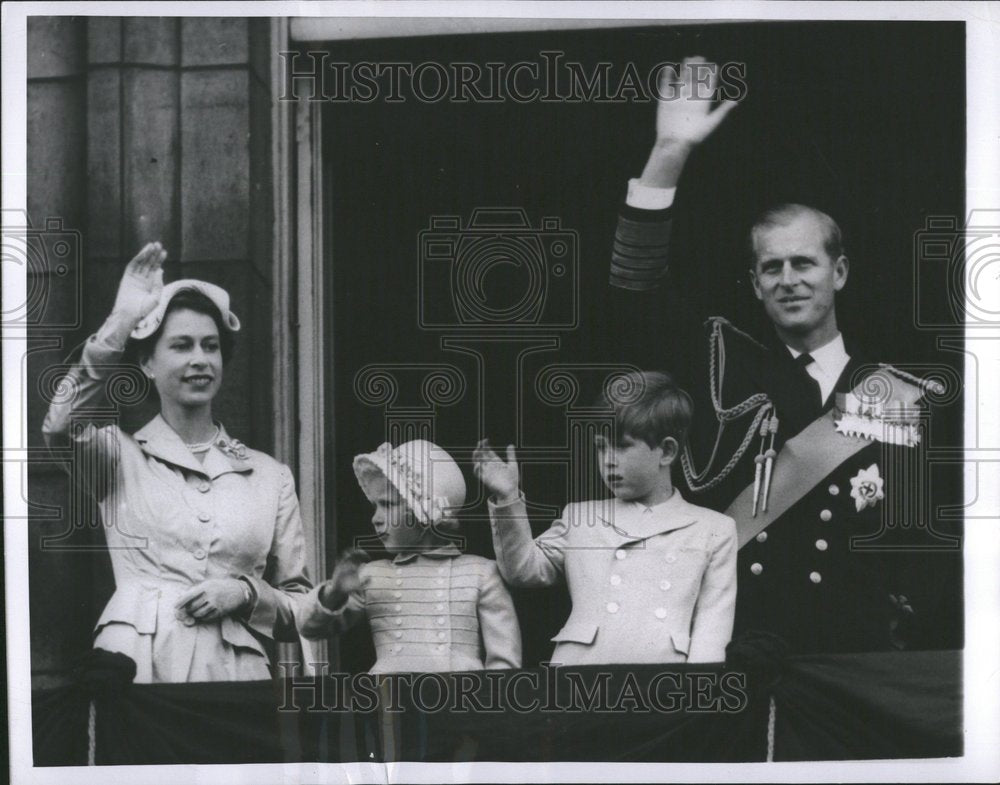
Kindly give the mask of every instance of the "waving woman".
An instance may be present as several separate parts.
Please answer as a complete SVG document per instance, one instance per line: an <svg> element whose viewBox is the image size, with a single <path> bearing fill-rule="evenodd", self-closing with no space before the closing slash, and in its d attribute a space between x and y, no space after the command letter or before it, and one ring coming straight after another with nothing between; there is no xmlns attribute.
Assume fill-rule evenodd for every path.
<svg viewBox="0 0 1000 785"><path fill-rule="evenodd" d="M167 255L158 242L146 245L126 268L111 315L85 345L80 359L61 383L42 427L49 446L71 448L75 476L96 496L103 518L117 587L96 625L94 647L129 655L137 664L136 682L170 682L267 679L270 675L263 640L295 640L293 604L311 587L305 572L304 538L292 475L287 467L231 438L211 413L240 324L222 288L199 280L182 280L163 286L162 265ZM158 393L161 413L132 436L115 425L90 420L106 399L106 383L128 345Z"/></svg>

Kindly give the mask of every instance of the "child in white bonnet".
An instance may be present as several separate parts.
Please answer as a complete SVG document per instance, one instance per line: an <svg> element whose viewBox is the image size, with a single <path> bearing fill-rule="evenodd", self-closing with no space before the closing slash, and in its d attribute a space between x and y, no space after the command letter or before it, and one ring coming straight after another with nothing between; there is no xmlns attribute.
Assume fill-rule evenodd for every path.
<svg viewBox="0 0 1000 785"><path fill-rule="evenodd" d="M299 629L304 637L312 639L340 633L367 616L378 656L371 673L465 671L521 667L521 636L513 604L494 561L461 552L450 535L458 527L454 512L465 503L466 487L460 468L446 451L431 442L415 439L396 448L385 442L375 452L356 456L353 467L362 490L375 507L372 522L377 536L394 558L360 564L356 553L343 556L326 582L312 590L297 611Z"/></svg>

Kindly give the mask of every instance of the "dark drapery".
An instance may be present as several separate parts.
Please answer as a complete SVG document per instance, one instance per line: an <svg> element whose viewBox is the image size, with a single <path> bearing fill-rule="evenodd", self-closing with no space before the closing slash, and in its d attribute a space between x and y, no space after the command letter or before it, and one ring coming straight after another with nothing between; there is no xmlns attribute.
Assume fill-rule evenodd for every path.
<svg viewBox="0 0 1000 785"><path fill-rule="evenodd" d="M376 682L367 677L296 678L271 682L159 685L133 685L121 691L95 695L94 758L97 764L118 764L391 761L764 761L769 753L768 724L773 699L773 760L802 760L946 757L962 755L961 651L790 657L779 671L739 673L717 666L556 668L486 674L404 675L393 681ZM33 693L34 765L86 765L88 754L88 714L92 691L71 687Z"/></svg>

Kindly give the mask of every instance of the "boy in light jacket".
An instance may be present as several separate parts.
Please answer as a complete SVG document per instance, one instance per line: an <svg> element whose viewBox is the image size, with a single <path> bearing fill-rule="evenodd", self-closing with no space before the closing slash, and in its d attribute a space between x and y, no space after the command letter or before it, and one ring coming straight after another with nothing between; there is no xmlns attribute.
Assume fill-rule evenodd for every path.
<svg viewBox="0 0 1000 785"><path fill-rule="evenodd" d="M601 396L600 405L614 414L614 428L609 435L594 438L602 478L614 498L569 504L548 530L533 540L522 493L514 448L509 445L505 462L483 440L474 454L475 472L493 496L488 503L499 572L510 585L520 587L549 586L565 578L572 600L572 615L553 640L556 644L552 660L564 665L644 663L723 662L732 631L736 592L736 533L733 519L685 501L671 482L671 465L679 456L692 415L691 399L663 372L642 372L622 377Z"/></svg>

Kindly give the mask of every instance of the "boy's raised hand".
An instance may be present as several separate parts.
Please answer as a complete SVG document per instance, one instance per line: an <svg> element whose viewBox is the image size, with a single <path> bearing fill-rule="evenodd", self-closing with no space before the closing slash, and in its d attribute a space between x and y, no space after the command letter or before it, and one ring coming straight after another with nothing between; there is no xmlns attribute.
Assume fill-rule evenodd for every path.
<svg viewBox="0 0 1000 785"><path fill-rule="evenodd" d="M349 549L342 554L335 567L333 573L325 583L320 591L319 597L322 604L330 610L339 610L347 601L350 595L359 592L362 588L364 583L359 572L360 565L368 560L368 556L362 551L355 549Z"/></svg>
<svg viewBox="0 0 1000 785"><path fill-rule="evenodd" d="M508 503L517 499L519 495L519 472L514 445L508 445L506 449L507 461L502 460L489 444L488 439L481 439L473 452L474 473L488 490L496 497L497 503L502 504Z"/></svg>

